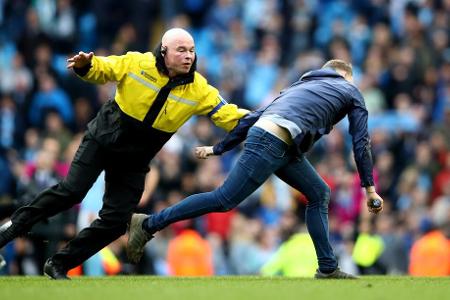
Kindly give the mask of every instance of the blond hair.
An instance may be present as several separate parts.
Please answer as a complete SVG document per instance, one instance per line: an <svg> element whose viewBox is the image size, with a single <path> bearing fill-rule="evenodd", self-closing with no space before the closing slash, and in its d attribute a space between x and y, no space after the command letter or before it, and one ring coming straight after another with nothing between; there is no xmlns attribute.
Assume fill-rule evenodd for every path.
<svg viewBox="0 0 450 300"><path fill-rule="evenodd" d="M352 66L351 64L343 60L337 59L333 59L328 61L322 66L322 70L324 68L331 68L335 70L341 70L350 75L353 75L353 71Z"/></svg>

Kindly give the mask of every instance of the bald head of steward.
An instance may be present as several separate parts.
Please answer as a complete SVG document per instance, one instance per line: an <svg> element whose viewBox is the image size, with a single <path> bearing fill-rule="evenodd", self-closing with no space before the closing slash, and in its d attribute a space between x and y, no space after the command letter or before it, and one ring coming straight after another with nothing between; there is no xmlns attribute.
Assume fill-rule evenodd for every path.
<svg viewBox="0 0 450 300"><path fill-rule="evenodd" d="M181 28L172 28L165 32L162 38L160 51L163 58L166 69L167 68L169 77L173 77L189 73L196 57L194 40L190 33Z"/></svg>

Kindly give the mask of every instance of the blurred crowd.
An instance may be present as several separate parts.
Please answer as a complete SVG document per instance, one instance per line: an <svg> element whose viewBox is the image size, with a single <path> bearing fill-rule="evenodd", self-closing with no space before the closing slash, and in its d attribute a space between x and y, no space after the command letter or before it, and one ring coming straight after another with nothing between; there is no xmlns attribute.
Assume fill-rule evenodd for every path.
<svg viewBox="0 0 450 300"><path fill-rule="evenodd" d="M0 0L0 223L5 222L14 210L32 200L39 191L54 184L64 177L88 122L103 103L114 96L115 83L96 86L85 83L66 68L66 58L79 51L92 51L97 55L120 55L130 51L151 51L167 27L182 27L194 34L199 71L220 90L223 98L244 108L254 109L270 101L283 89L307 71L319 67L331 57L352 61L357 86L362 90L368 110L377 190L385 200L384 212L375 217L368 214L353 159L346 121L342 121L330 134L318 142L308 156L332 190L330 209L330 235L342 269L357 274L450 275L450 0L444 0L158 0L76 0ZM317 266L314 249L304 226L305 197L274 177L233 211L206 215L194 220L179 222L162 231L148 244L144 258L138 266L129 264L124 253L126 235L104 249L70 274L102 275L106 274L211 275L254 274L296 276L312 276ZM239 154L238 148L222 156L198 162L193 155L193 147L200 145L212 145L225 135L207 119L198 117L188 123L174 136L153 161L138 209L145 213L158 211L194 193L209 191L220 185ZM44 260L96 217L102 203L104 181L101 175L81 205L35 226L31 232L9 244L1 252L8 264L0 274L41 275Z"/></svg>

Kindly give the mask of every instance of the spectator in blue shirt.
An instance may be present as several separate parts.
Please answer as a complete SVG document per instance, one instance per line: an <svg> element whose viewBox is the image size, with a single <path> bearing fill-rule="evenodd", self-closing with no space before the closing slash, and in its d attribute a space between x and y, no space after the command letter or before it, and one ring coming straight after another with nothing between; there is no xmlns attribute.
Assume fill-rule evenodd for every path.
<svg viewBox="0 0 450 300"><path fill-rule="evenodd" d="M71 124L73 120L73 108L69 96L61 89L56 84L54 78L49 75L45 75L40 78L40 89L33 98L30 109L29 114L30 123L35 126L42 125L46 113L50 110L57 110L63 119L65 124Z"/></svg>

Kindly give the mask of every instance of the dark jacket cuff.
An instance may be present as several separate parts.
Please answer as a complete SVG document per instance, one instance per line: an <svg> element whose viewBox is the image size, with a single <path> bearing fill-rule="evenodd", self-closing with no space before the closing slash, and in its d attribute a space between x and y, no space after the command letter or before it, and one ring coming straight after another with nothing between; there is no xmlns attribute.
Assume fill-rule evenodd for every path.
<svg viewBox="0 0 450 300"><path fill-rule="evenodd" d="M215 155L219 155L223 154L224 150L223 143L219 143L213 146L213 154Z"/></svg>
<svg viewBox="0 0 450 300"><path fill-rule="evenodd" d="M79 68L74 67L73 69L76 74L81 77L84 77L89 71L92 66L92 63L89 63L89 64L83 67Z"/></svg>

